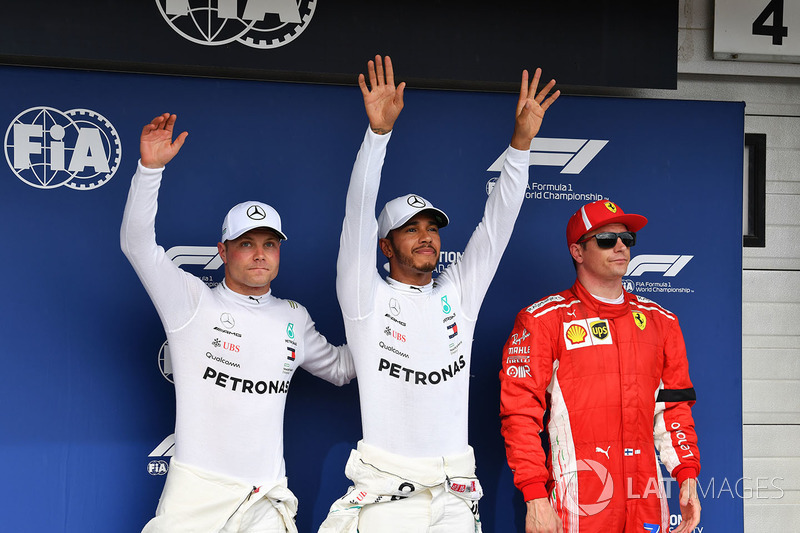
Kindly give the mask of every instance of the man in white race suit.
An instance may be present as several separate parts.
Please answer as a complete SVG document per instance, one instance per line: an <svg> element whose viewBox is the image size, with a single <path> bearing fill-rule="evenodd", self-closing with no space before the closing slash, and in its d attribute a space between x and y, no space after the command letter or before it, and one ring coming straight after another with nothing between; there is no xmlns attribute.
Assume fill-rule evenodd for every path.
<svg viewBox="0 0 800 533"><path fill-rule="evenodd" d="M267 204L250 200L233 207L224 219L218 252L225 265L225 279L212 290L198 278L176 267L156 241L155 224L158 192L164 167L180 150L188 134L184 132L172 141L176 115L163 114L144 127L140 141L141 158L131 184L121 230L121 245L158 311L170 345L176 400L175 451L155 516L145 527L144 532L295 532L296 499L287 486L283 453L283 423L285 402L290 382L297 366L340 386L354 377L353 361L346 347L332 347L318 331L305 308L293 301L276 298L269 289L279 270L281 242L286 239L278 213Z"/></svg>
<svg viewBox="0 0 800 533"><path fill-rule="evenodd" d="M360 396L363 438L349 457L345 473L354 484L345 496L335 502L319 532L400 533L481 531L477 503L482 491L475 475L474 453L468 442L468 395L472 338L479 310L513 229L528 183L529 152L532 139L538 133L544 114L560 93L546 97L556 82L552 80L534 97L541 72L538 68L530 85L527 71L523 72L513 135L500 176L486 203L484 216L471 238L459 262L448 267L435 281L431 278L440 254L439 230L450 222L445 213L417 194L409 194L388 202L376 221L375 210L382 165L394 123L402 109L405 83L395 84L391 59L378 57L368 63L369 89L363 74L358 79L370 123L350 177L337 269L337 292L344 319L348 342L356 364ZM383 280L376 270L375 240L390 263L390 276Z"/></svg>

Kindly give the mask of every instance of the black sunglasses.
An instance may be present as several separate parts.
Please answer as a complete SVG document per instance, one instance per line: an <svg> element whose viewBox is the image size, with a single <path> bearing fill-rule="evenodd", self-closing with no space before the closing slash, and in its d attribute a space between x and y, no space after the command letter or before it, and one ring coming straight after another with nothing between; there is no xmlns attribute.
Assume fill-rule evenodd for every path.
<svg viewBox="0 0 800 533"><path fill-rule="evenodd" d="M636 244L636 233L631 231L618 232L620 233L608 232L602 232L586 238L579 240L578 243L583 243L593 238L596 239L599 248L604 249L609 249L615 247L618 237L626 247L630 248Z"/></svg>

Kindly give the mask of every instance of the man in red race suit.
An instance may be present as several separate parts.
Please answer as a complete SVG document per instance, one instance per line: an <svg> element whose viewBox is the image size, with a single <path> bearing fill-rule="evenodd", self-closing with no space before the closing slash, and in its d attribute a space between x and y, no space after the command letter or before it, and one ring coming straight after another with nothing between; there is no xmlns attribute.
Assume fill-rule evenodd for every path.
<svg viewBox="0 0 800 533"><path fill-rule="evenodd" d="M514 473L515 484L522 492L527 506L526 533L561 532L669 532L669 513L656 453L679 485L682 521L675 532L690 533L699 522L701 507L697 496L696 478L701 466L691 409L696 397L689 375L684 339L676 316L651 300L624 291L622 284L637 233L648 221L643 215L625 214L619 206L605 199L585 205L568 220L567 241L578 277L571 288L538 301L518 313L513 330L504 347L501 380L501 421L508 462ZM540 432L547 430L549 453L544 452Z"/></svg>

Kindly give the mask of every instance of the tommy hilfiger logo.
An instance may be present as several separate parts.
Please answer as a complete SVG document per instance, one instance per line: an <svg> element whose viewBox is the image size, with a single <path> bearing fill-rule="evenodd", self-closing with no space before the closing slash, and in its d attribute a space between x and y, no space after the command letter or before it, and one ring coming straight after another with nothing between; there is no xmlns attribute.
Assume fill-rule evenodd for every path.
<svg viewBox="0 0 800 533"><path fill-rule="evenodd" d="M447 330L451 330L451 334L449 334L449 338L451 339L458 335L458 330L457 323L453 323L447 326Z"/></svg>

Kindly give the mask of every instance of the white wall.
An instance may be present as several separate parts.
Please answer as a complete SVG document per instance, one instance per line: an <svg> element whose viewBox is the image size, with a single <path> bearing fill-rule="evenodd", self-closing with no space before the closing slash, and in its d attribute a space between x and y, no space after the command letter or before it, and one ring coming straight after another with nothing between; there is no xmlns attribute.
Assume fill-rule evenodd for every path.
<svg viewBox="0 0 800 533"><path fill-rule="evenodd" d="M646 90L606 90L603 94L655 98L736 101L745 101L745 133L766 133L767 144L766 187L766 248L743 248L743 335L743 406L744 486L753 491L743 490L745 532L800 531L800 365L800 64L713 60L714 0L680 0L678 68L678 88L674 91Z"/></svg>

